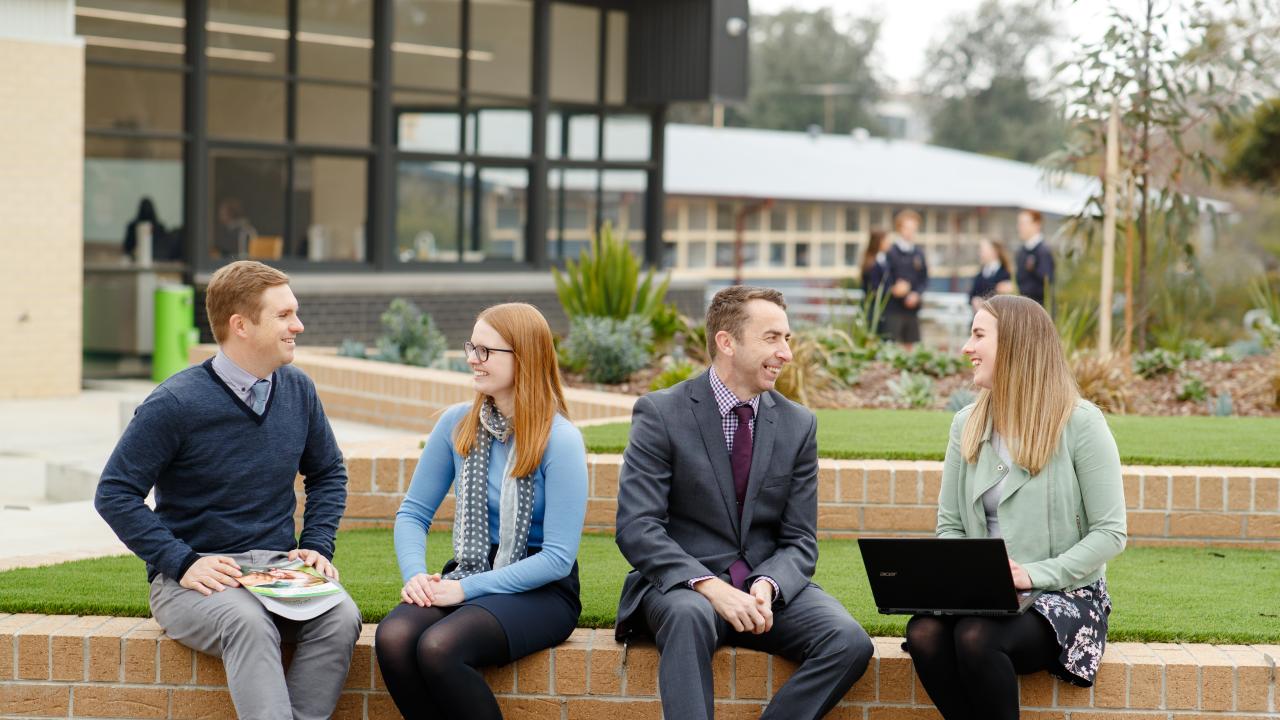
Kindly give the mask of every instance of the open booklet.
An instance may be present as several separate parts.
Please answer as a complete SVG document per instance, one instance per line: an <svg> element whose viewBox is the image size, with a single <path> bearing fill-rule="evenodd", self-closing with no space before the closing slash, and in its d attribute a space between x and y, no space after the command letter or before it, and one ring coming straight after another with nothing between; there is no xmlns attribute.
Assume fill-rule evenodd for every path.
<svg viewBox="0 0 1280 720"><path fill-rule="evenodd" d="M241 565L242 576L238 578L239 583L251 592L271 612L291 620L308 620L316 617L339 604L346 595L345 590L334 580L326 577L299 559L294 559L261 566Z"/></svg>

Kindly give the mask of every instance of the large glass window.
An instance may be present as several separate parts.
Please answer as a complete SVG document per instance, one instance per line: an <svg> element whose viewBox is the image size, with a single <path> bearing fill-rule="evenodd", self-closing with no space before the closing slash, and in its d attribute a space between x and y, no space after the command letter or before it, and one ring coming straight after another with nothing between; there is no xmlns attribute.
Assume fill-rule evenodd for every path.
<svg viewBox="0 0 1280 720"><path fill-rule="evenodd" d="M627 15L622 12L610 11L607 18L606 88L605 102L612 105L620 105L626 102Z"/></svg>
<svg viewBox="0 0 1280 720"><path fill-rule="evenodd" d="M149 70L90 64L85 69L85 128L92 129L181 132L183 117L183 73L172 70Z"/></svg>
<svg viewBox="0 0 1280 720"><path fill-rule="evenodd" d="M368 167L364 157L299 157L294 165L293 203L295 235L288 244L288 255L314 261L345 260L361 262L365 260L367 208L366 204Z"/></svg>
<svg viewBox="0 0 1280 720"><path fill-rule="evenodd" d="M552 169L548 179L549 220L547 233L548 243L547 253L549 258L556 260L575 258L587 247L598 222L598 196L599 172L592 170L566 169Z"/></svg>
<svg viewBox="0 0 1280 720"><path fill-rule="evenodd" d="M533 8L531 0L502 0L502 2L472 2L470 21L470 48L468 55L469 86L473 92L515 97L526 97L530 95L532 48L532 28Z"/></svg>
<svg viewBox="0 0 1280 720"><path fill-rule="evenodd" d="M227 150L214 152L210 158L210 202L209 253L211 258L226 259L247 258L277 261L285 256L285 210L287 190L288 158L280 153Z"/></svg>
<svg viewBox="0 0 1280 720"><path fill-rule="evenodd" d="M101 60L113 62L179 66L183 63L184 46L183 29L185 25L183 0L148 0L144 2L133 2L129 0L81 0L75 3L76 33L84 39L86 60L90 62Z"/></svg>
<svg viewBox="0 0 1280 720"><path fill-rule="evenodd" d="M85 94L84 98L83 233L86 263L118 263L124 255L138 258L138 249L150 246L150 261L182 260L184 249L183 151L184 7L182 0L83 0L75 7L76 31L85 41Z"/></svg>
<svg viewBox="0 0 1280 720"><path fill-rule="evenodd" d="M209 68L216 69L275 74L284 74L287 68L287 42L289 38L287 0L208 0L207 42Z"/></svg>
<svg viewBox="0 0 1280 720"><path fill-rule="evenodd" d="M86 244L86 262L115 262L125 252L135 256L140 233L149 233L153 260L180 260L183 254L183 223L182 142L173 141L112 138L89 136L85 143L83 236ZM143 220L151 225L147 228L141 228L134 220Z"/></svg>
<svg viewBox="0 0 1280 720"><path fill-rule="evenodd" d="M449 154L458 153L460 146L461 119L456 108L401 112L397 117L397 130L398 146L402 151ZM397 99L408 100L411 104L415 101L420 100L429 102L437 96L413 96L407 97L397 94Z"/></svg>
<svg viewBox="0 0 1280 720"><path fill-rule="evenodd" d="M550 85L550 96L553 101L579 102L593 104L598 94L599 52L599 27L601 11L590 7L554 2L551 7Z"/></svg>
<svg viewBox="0 0 1280 720"><path fill-rule="evenodd" d="M460 35L461 25L461 0L398 0L394 3L395 13L393 52L393 78L396 85L455 91L459 88L459 68L462 51Z"/></svg>
<svg viewBox="0 0 1280 720"><path fill-rule="evenodd" d="M421 261L459 261L457 240L463 220L460 185L461 165L450 162L423 162L403 161L398 164L397 179L397 216L396 221L397 257L400 262Z"/></svg>
<svg viewBox="0 0 1280 720"><path fill-rule="evenodd" d="M300 75L366 82L371 79L371 50L373 45L371 36L373 3L327 0L298 0L298 66Z"/></svg>
<svg viewBox="0 0 1280 720"><path fill-rule="evenodd" d="M537 256L529 220L547 217L543 242L552 261L576 256L603 222L610 222L639 253L651 228L648 182L655 169L650 113L626 104L627 10L568 0L549 1L545 67L533 67L535 0L389 0L386 38L375 28L376 3L358 0L81 0L75 4L76 28L86 43L85 164L85 242L115 251L145 196L163 224L194 249L202 274L233 258L252 257L284 262L420 262L527 262ZM375 167L378 88L388 88L392 107L391 167L387 176ZM192 78L185 42L194 33L207 48L206 75ZM201 179L183 171L190 141L207 150ZM529 185L549 183L543 212L528 212ZM390 192L396 203L388 218L370 217L376 194ZM715 226L715 206L707 201L690 219L693 228ZM535 112L548 101L547 137L534 140ZM688 255L687 238L671 234L665 256ZM387 42L391 63L375 77L375 46ZM547 174L530 177L534 167L545 167L532 153L545 142ZM199 190L198 207L183 209L184 191ZM203 27L188 27L186 8L198 8ZM200 226L182 231L187 214L200 218ZM199 88L204 96L187 103L187 88ZM204 117L185 117L190 107L200 108ZM205 137L190 137L196 127L204 127ZM533 88L545 88L546 97L534 98Z"/></svg>

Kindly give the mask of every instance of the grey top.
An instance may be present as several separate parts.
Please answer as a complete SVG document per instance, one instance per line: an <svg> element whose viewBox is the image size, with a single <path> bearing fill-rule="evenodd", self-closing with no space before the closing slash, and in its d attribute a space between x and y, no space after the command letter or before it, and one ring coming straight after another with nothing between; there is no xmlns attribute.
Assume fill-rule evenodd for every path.
<svg viewBox="0 0 1280 720"><path fill-rule="evenodd" d="M982 494L981 499L984 509L988 534L989 537L998 538L1002 537L997 513L998 506L1002 497L1008 470L1012 465L1012 459L1008 448L999 434L993 431L991 435L992 448L1000 458L1004 470L998 482Z"/></svg>

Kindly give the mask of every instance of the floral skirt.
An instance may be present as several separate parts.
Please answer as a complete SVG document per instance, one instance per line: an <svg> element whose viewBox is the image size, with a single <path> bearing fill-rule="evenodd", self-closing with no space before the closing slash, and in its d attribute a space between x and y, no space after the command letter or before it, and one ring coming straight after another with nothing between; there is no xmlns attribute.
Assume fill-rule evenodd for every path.
<svg viewBox="0 0 1280 720"><path fill-rule="evenodd" d="M1106 584L1103 578L1090 585L1072 590L1044 592L1035 600L1032 609L1045 618L1056 634L1061 651L1058 665L1048 668L1050 673L1071 684L1083 687L1092 687L1104 650L1108 626L1108 618L1112 607Z"/></svg>

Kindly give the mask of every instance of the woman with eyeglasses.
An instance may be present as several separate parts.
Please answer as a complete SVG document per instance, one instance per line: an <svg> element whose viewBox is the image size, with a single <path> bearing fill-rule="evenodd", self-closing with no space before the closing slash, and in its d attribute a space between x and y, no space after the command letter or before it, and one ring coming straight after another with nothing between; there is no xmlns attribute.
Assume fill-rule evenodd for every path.
<svg viewBox="0 0 1280 720"><path fill-rule="evenodd" d="M375 647L381 672L394 702L405 718L501 718L501 711L479 668L505 664L564 641L575 628L581 609L576 559L588 496L586 454L581 434L568 419L552 335L544 316L531 305L509 302L482 311L464 348L473 374L475 400L446 409L430 434L395 522L394 543L404 584L400 603L377 627ZM454 489L453 557L439 573L431 573L424 563L428 529L450 486Z"/></svg>

